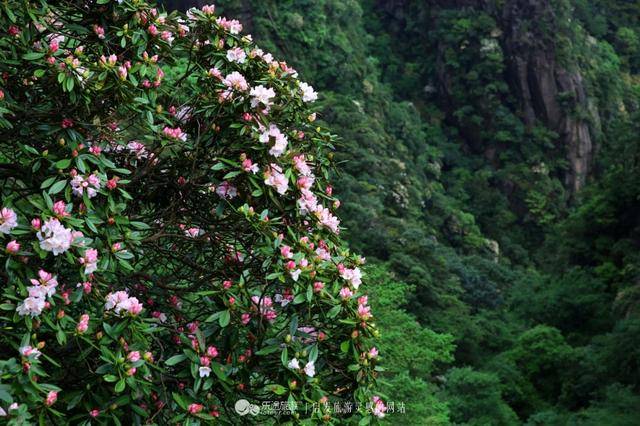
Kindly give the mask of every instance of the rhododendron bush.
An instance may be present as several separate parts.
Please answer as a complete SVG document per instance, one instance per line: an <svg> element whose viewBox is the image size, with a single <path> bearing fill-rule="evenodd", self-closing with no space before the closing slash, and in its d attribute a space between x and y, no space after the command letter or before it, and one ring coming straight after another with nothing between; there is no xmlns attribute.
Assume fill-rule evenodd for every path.
<svg viewBox="0 0 640 426"><path fill-rule="evenodd" d="M361 282L361 258L349 252L339 237L338 202L329 181L333 135L316 125L313 107L317 95L311 86L298 80L296 71L255 46L238 21L219 16L213 5L181 15L165 13L139 0L107 1L18 2L10 0L0 5L0 180L1 184L0 423L40 422L61 424L180 423L299 421L363 422L385 415L385 405L373 389L378 353L372 342L377 333ZM266 401L281 401L277 414L239 417L233 406L240 398L260 406ZM326 408L337 402L352 404L348 414L337 415Z"/></svg>

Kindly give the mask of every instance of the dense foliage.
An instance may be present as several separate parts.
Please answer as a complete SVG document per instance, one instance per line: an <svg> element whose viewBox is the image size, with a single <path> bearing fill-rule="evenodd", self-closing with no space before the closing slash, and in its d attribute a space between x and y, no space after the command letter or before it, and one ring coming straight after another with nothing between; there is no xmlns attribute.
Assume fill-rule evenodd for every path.
<svg viewBox="0 0 640 426"><path fill-rule="evenodd" d="M297 71L255 46L238 21L220 16L214 6L170 15L141 1L103 1L27 2L9 1L0 6L0 112L1 252L0 381L0 422L11 424L147 424L233 423L252 409L243 422L334 421L327 407L342 403L350 405L338 418L364 424L385 414L386 406L374 391L378 352L372 341L378 334L371 309L361 286L363 259L351 253L339 237L340 229L330 178L334 137L316 123L312 105L318 96L311 86L297 79ZM253 411L253 406L233 405L241 398L259 407L265 402L279 401L274 413Z"/></svg>
<svg viewBox="0 0 640 426"><path fill-rule="evenodd" d="M407 403L407 413L388 413L389 423L424 424L637 424L639 391L638 268L637 202L638 126L638 1L595 0L567 1L460 1L308 0L268 1L230 0L219 2L228 14L246 17L249 30L260 43L281 54L321 91L319 117L339 135L337 159L342 162L336 180L344 205L342 216L349 245L366 255L375 268L370 271L381 331L380 358L387 369L382 386L391 399ZM528 117L522 89L514 80L514 43L526 53L540 52L533 65L566 70L565 75L580 75L580 90L551 93L558 107L554 116ZM570 183L572 167L565 130L553 124L562 117L588 129L595 148L587 179L579 192ZM166 1L174 8L195 2ZM406 341L398 330L405 330L416 338ZM397 311L404 299L405 314Z"/></svg>

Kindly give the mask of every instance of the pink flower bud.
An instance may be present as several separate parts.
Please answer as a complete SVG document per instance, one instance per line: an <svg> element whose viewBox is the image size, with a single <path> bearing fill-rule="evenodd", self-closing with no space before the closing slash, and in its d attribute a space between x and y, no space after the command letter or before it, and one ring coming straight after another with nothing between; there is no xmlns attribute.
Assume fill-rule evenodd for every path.
<svg viewBox="0 0 640 426"><path fill-rule="evenodd" d="M139 351L132 351L127 355L127 359L131 362L135 362L140 360L141 356Z"/></svg>
<svg viewBox="0 0 640 426"><path fill-rule="evenodd" d="M50 406L52 406L57 400L58 392L54 391L50 391L47 395L46 399L45 400L45 405Z"/></svg>
<svg viewBox="0 0 640 426"><path fill-rule="evenodd" d="M6 247L6 252L10 254L15 254L19 251L21 246L20 245L16 240L13 240L9 242Z"/></svg>
<svg viewBox="0 0 640 426"><path fill-rule="evenodd" d="M217 357L218 356L218 352L217 348L213 346L209 346L206 352L208 357L213 358Z"/></svg>

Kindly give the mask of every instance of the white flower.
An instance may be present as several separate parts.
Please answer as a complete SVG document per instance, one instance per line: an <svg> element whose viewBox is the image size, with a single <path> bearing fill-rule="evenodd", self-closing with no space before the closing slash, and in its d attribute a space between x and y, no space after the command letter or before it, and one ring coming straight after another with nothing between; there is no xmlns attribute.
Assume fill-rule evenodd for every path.
<svg viewBox="0 0 640 426"><path fill-rule="evenodd" d="M251 107L253 108L257 107L260 103L267 107L271 105L272 103L271 99L276 96L275 91L271 88L267 88L261 85L251 88L250 95L252 96L251 103Z"/></svg>
<svg viewBox="0 0 640 426"><path fill-rule="evenodd" d="M274 144L268 153L275 157L279 157L286 151L288 143L288 139L279 129L275 124L270 124L269 129L264 131L260 134L259 141L266 144L273 140Z"/></svg>
<svg viewBox="0 0 640 426"><path fill-rule="evenodd" d="M19 315L23 316L30 315L31 317L35 317L41 313L45 306L45 299L38 297L28 297L17 307L17 311Z"/></svg>
<svg viewBox="0 0 640 426"><path fill-rule="evenodd" d="M359 268L357 267L352 269L344 269L342 273L340 274L342 278L350 282L353 287L357 290L361 283L362 274Z"/></svg>
<svg viewBox="0 0 640 426"><path fill-rule="evenodd" d="M45 222L37 236L40 241L40 246L43 250L52 252L56 256L64 252L70 248L73 238L71 230L66 228L56 219L56 218L52 218Z"/></svg>
<svg viewBox="0 0 640 426"><path fill-rule="evenodd" d="M288 189L288 180L286 176L282 173L282 169L277 165L272 163L269 168L267 172L265 172L265 178L264 183L269 186L275 187L277 192L282 195L286 193Z"/></svg>
<svg viewBox="0 0 640 426"><path fill-rule="evenodd" d="M299 361L295 358L292 358L294 359L290 360L287 366L291 369L299 369L300 367Z"/></svg>
<svg viewBox="0 0 640 426"><path fill-rule="evenodd" d="M243 49L237 47L235 48L229 49L226 56L228 61L232 62L236 62L240 64L244 63L246 60L246 54Z"/></svg>
<svg viewBox="0 0 640 426"><path fill-rule="evenodd" d="M296 270L290 272L291 276L294 281L298 281L300 275L302 271L300 269L296 269Z"/></svg>
<svg viewBox="0 0 640 426"><path fill-rule="evenodd" d="M310 361L305 365L304 369L304 371L308 377L314 377L315 373L315 366L313 361Z"/></svg>
<svg viewBox="0 0 640 426"><path fill-rule="evenodd" d="M199 375L201 378L204 377L209 377L209 376L211 372L212 371L210 367L205 366L201 366L200 368L199 366Z"/></svg>
<svg viewBox="0 0 640 426"><path fill-rule="evenodd" d="M6 208L2 208L0 211L0 233L9 234L13 228L17 227L17 215L12 209Z"/></svg>
<svg viewBox="0 0 640 426"><path fill-rule="evenodd" d="M34 348L30 346L23 346L19 348L19 352L22 356L27 357L33 355L36 359L40 357L41 353L37 348Z"/></svg>
<svg viewBox="0 0 640 426"><path fill-rule="evenodd" d="M318 94L314 91L313 87L304 82L299 82L299 86L302 91L303 95L303 101L306 102L313 102L317 100Z"/></svg>
<svg viewBox="0 0 640 426"><path fill-rule="evenodd" d="M232 89L240 91L245 91L249 89L249 85L247 84L246 80L243 75L236 71L235 71L225 77L222 81L224 85Z"/></svg>
<svg viewBox="0 0 640 426"><path fill-rule="evenodd" d="M318 205L316 209L315 214L319 221L322 226L332 231L333 233L338 234L339 232L339 225L340 221L337 217L331 214L330 210L320 205Z"/></svg>

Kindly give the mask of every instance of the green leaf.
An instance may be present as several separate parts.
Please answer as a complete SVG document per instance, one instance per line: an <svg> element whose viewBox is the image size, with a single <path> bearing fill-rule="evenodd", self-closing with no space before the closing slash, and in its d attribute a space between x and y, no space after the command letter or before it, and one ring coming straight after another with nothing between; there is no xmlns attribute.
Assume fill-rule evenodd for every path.
<svg viewBox="0 0 640 426"><path fill-rule="evenodd" d="M71 159L63 159L61 160L60 160L55 163L55 167L58 169L64 169L68 168L71 164Z"/></svg>
<svg viewBox="0 0 640 426"><path fill-rule="evenodd" d="M309 361L314 362L317 360L318 354L318 346L316 345L314 345L310 351L309 354Z"/></svg>
<svg viewBox="0 0 640 426"><path fill-rule="evenodd" d="M29 52L31 53L24 54L22 57L23 59L31 61L32 60L36 60L41 58L45 56L45 52Z"/></svg>
<svg viewBox="0 0 640 426"><path fill-rule="evenodd" d="M116 393L118 393L122 392L125 388L126 384L124 379L120 379L117 384L116 384L114 389Z"/></svg>
<svg viewBox="0 0 640 426"><path fill-rule="evenodd" d="M288 364L288 349L289 348L285 347L282 352L281 355L281 360L282 364L286 367Z"/></svg>
<svg viewBox="0 0 640 426"><path fill-rule="evenodd" d="M222 312L219 318L219 324L221 327L225 327L229 324L230 320L230 314L229 310L226 310Z"/></svg>
<svg viewBox="0 0 640 426"><path fill-rule="evenodd" d="M185 401L181 395L175 392L173 392L172 395L174 400L182 409L186 410L188 406L187 402Z"/></svg>
<svg viewBox="0 0 640 426"><path fill-rule="evenodd" d="M111 374L103 376L103 379L107 382L116 382L118 379L118 377L114 375Z"/></svg>
<svg viewBox="0 0 640 426"><path fill-rule="evenodd" d="M274 384L276 385L271 385L268 387L271 391L277 395L282 395L286 393L288 389L283 386L278 384Z"/></svg>
<svg viewBox="0 0 640 426"><path fill-rule="evenodd" d="M176 365L177 364L187 359L186 355L182 354L178 354L171 357L165 361L165 365L170 366Z"/></svg>
<svg viewBox="0 0 640 426"><path fill-rule="evenodd" d="M57 182L53 185L51 187L47 192L47 193L52 195L61 192L67 184L66 180L62 180L64 181L59 181Z"/></svg>
<svg viewBox="0 0 640 426"><path fill-rule="evenodd" d="M327 314L328 319L329 318L333 318L336 317L341 310L341 305L336 305L338 306L334 306Z"/></svg>

